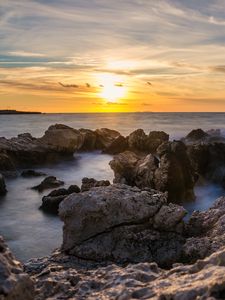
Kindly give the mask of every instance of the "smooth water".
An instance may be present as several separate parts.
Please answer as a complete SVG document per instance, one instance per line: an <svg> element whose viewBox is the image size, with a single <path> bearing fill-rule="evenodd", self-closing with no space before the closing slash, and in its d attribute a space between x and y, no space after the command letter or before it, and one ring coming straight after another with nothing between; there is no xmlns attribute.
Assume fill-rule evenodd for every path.
<svg viewBox="0 0 225 300"><path fill-rule="evenodd" d="M123 135L127 135L137 128L142 128L147 132L154 130L162 130L170 134L171 139L180 138L184 136L194 128L201 128L205 130L221 128L222 133L225 133L225 113L105 113L107 114L54 114L32 115L0 115L0 136L12 137L25 132L30 132L33 136L40 137L50 125L58 123L65 124L77 129L84 128L95 129L105 127L117 130ZM27 179L20 177L12 179L8 179L7 184L8 194L4 197L0 197L0 234L4 236L10 247L19 259L25 261L30 258L35 257L39 257L50 254L53 249L60 246L62 237L62 223L58 217L46 214L38 209L41 204L42 197L50 192L50 190L40 193L30 189L33 186L41 182L42 178ZM89 153L77 154L73 160L61 162L62 163L38 169L50 175L54 175L61 180L65 181L65 188L74 183L80 186L82 177L93 177L97 179L109 179L112 183L113 173L108 164L112 156L97 153ZM211 206L214 200L225 193L220 187L213 185L207 184L195 187L196 200L192 202L184 203L185 208L190 212L197 209L202 210L206 209Z"/></svg>

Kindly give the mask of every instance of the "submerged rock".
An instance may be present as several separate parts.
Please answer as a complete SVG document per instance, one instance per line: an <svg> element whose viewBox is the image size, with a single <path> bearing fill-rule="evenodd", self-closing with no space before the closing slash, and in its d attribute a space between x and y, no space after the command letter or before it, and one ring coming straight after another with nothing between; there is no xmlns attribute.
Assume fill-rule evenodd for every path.
<svg viewBox="0 0 225 300"><path fill-rule="evenodd" d="M93 179L95 178L86 178L86 177L82 179L81 191L83 191L81 192L87 191L94 187L96 187L109 186L110 184L111 183L107 180L98 180L100 181Z"/></svg>
<svg viewBox="0 0 225 300"><path fill-rule="evenodd" d="M45 178L39 185L32 187L32 189L37 190L40 192L44 191L45 189L49 189L58 187L65 184L64 183L64 182L59 180L54 176L49 176Z"/></svg>
<svg viewBox="0 0 225 300"><path fill-rule="evenodd" d="M23 272L22 266L15 258L12 254L9 249L6 245L2 237L0 235L0 300L33 300L35 296L34 289L34 283L27 274Z"/></svg>
<svg viewBox="0 0 225 300"><path fill-rule="evenodd" d="M166 195L153 190L144 191L124 185L112 185L107 187L93 188L86 192L69 196L60 204L59 215L64 222L62 250L67 253L83 259L101 262L102 261L130 262L151 261L155 261L161 265L168 266L179 259L181 253L184 240L182 236L183 218L186 213L182 207L175 205L172 206L167 204ZM168 215L168 218L163 218L162 215Z"/></svg>
<svg viewBox="0 0 225 300"><path fill-rule="evenodd" d="M46 176L46 174L42 172L33 170L24 170L21 174L21 176L26 178L35 177L39 177Z"/></svg>
<svg viewBox="0 0 225 300"><path fill-rule="evenodd" d="M5 181L3 176L2 175L1 173L0 176L0 196L3 195L5 195L7 192Z"/></svg>

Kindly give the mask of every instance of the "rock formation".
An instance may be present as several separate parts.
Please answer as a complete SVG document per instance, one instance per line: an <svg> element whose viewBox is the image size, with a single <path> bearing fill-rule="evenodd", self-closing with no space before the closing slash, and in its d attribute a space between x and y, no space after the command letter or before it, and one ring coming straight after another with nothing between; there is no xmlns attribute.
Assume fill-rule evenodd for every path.
<svg viewBox="0 0 225 300"><path fill-rule="evenodd" d="M179 259L182 249L182 245L184 241L182 236L183 224L182 220L186 212L183 208L174 204L167 204L166 196L162 193L152 190L144 191L124 185L112 185L107 187L93 188L86 192L70 195L60 204L59 211L59 216L64 222L62 250L67 253L83 259L97 261L135 262L146 261L155 261L161 265L168 266Z"/></svg>
<svg viewBox="0 0 225 300"><path fill-rule="evenodd" d="M27 274L23 272L22 266L15 258L12 254L9 249L6 245L2 237L0 235L0 300L33 300L35 295L34 290L34 286L33 282Z"/></svg>
<svg viewBox="0 0 225 300"><path fill-rule="evenodd" d="M58 187L65 184L64 183L64 182L59 180L54 176L49 176L47 177L38 185L31 188L40 192L44 191L44 190Z"/></svg>
<svg viewBox="0 0 225 300"><path fill-rule="evenodd" d="M24 170L23 172L22 170L21 176L25 178L39 177L46 176L46 174L42 172L33 170Z"/></svg>
<svg viewBox="0 0 225 300"><path fill-rule="evenodd" d="M107 180L98 180L100 181L93 179L95 178L86 178L86 177L82 179L81 191L83 192L86 191L90 190L92 187L96 187L109 186L110 184L111 183Z"/></svg>

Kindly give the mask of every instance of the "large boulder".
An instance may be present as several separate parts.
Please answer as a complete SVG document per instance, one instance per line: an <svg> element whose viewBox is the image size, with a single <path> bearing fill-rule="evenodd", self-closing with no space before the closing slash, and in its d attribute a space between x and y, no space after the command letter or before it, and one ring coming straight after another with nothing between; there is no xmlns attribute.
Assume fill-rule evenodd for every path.
<svg viewBox="0 0 225 300"><path fill-rule="evenodd" d="M169 140L169 135L166 133L162 131L151 131L148 136L147 138L146 145L146 149L151 153L155 153L157 149L162 143L170 141Z"/></svg>
<svg viewBox="0 0 225 300"><path fill-rule="evenodd" d="M78 150L83 146L84 140L84 136L81 132L70 127L65 125L60 124L56 124L49 127L42 138L38 140L45 145L48 145L53 147L59 151L61 151L67 153L73 153Z"/></svg>
<svg viewBox="0 0 225 300"><path fill-rule="evenodd" d="M152 190L144 191L124 185L112 185L107 187L93 188L86 192L70 195L60 204L59 214L63 222L64 221L62 250L69 254L83 259L95 261L137 262L144 261L155 261L161 265L165 266L169 266L180 258L182 247L184 241L182 236L183 228L183 218L186 213L183 208L174 204L167 204L166 195L162 193Z"/></svg>
<svg viewBox="0 0 225 300"><path fill-rule="evenodd" d="M1 173L0 176L0 196L3 195L5 195L7 192L5 181L3 176L2 175Z"/></svg>
<svg viewBox="0 0 225 300"><path fill-rule="evenodd" d="M121 136L119 136L113 140L111 144L106 147L103 151L103 153L105 153L113 155L126 151L128 148L128 139L120 135Z"/></svg>
<svg viewBox="0 0 225 300"><path fill-rule="evenodd" d="M146 150L147 136L144 131L143 129L137 129L128 136L128 145L130 150L133 151L144 151Z"/></svg>
<svg viewBox="0 0 225 300"><path fill-rule="evenodd" d="M120 136L120 133L117 131L106 128L96 129L95 133L97 136L96 147L99 149L104 150L108 148L114 141L116 139Z"/></svg>
<svg viewBox="0 0 225 300"><path fill-rule="evenodd" d="M158 158L152 154L145 156L139 156L133 152L127 151L114 156L113 160L109 163L114 172L114 183L123 183L141 188L148 187L164 192L168 191L168 199L172 202L181 202L185 200L190 200L194 199L194 194L193 190L196 179L195 171L187 154L186 146L181 141L167 142L160 145L157 150Z"/></svg>
<svg viewBox="0 0 225 300"><path fill-rule="evenodd" d="M12 254L0 235L0 300L33 300L35 296L34 289L34 283L27 274L23 272L22 266L15 258Z"/></svg>
<svg viewBox="0 0 225 300"><path fill-rule="evenodd" d="M81 134L83 138L83 142L82 145L79 150L82 151L91 151L96 150L97 146L96 144L97 142L97 136L96 132L93 131L88 129L81 128L80 130L79 128L79 133Z"/></svg>

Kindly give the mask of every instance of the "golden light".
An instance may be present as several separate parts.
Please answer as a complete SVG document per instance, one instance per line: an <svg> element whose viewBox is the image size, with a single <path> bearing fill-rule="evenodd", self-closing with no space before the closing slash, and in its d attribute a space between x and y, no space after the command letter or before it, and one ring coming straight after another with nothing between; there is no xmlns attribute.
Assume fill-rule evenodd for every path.
<svg viewBox="0 0 225 300"><path fill-rule="evenodd" d="M117 101L121 99L126 96L127 90L127 89L119 76L110 74L100 74L102 75L98 75L98 80L101 90L99 94L100 97L108 102L112 102L114 103L119 102Z"/></svg>

